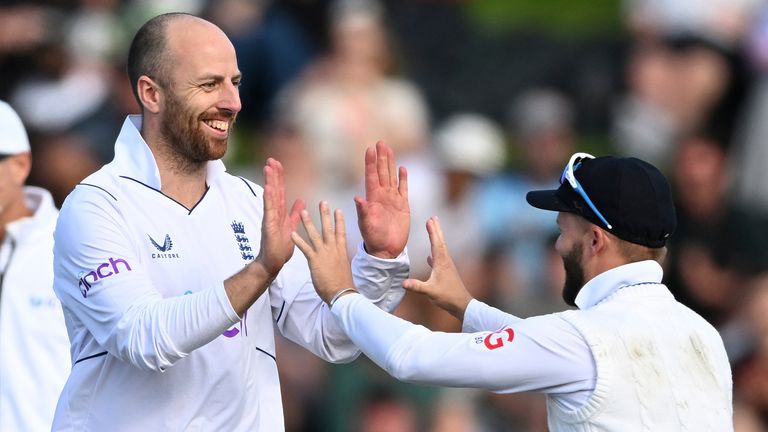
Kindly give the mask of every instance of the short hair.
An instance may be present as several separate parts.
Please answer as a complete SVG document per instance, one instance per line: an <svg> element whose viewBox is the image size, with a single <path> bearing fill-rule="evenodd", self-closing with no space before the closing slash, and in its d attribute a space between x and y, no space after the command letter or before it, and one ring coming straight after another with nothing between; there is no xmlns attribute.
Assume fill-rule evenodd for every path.
<svg viewBox="0 0 768 432"><path fill-rule="evenodd" d="M598 227L613 239L617 246L617 250L626 263L630 263L648 260L652 260L661 264L665 259L667 251L667 247L654 248L630 242L620 238L608 230ZM589 226L595 224L582 217L578 217L579 225L583 230L587 230Z"/></svg>
<svg viewBox="0 0 768 432"><path fill-rule="evenodd" d="M656 261L662 263L666 255L667 249L666 247L654 248L629 242L613 235L613 238L617 241L619 253L626 259L628 263L650 260Z"/></svg>
<svg viewBox="0 0 768 432"><path fill-rule="evenodd" d="M169 23L173 20L183 16L194 16L186 13L175 12L158 15L149 20L138 30L131 43L127 60L127 72L130 80L133 94L143 112L143 107L138 92L138 79L143 75L149 76L163 86L167 85L168 67L170 63L167 58L167 38L166 31Z"/></svg>

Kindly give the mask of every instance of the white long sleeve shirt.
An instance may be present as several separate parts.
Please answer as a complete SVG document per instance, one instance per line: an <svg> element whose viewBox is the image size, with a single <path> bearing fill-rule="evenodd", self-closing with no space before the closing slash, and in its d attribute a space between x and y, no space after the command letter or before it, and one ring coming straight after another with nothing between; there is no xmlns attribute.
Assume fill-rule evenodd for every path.
<svg viewBox="0 0 768 432"><path fill-rule="evenodd" d="M152 154L140 134L140 117L128 117L115 144L115 159L79 184L64 203L56 229L54 255L55 290L62 303L72 346L72 371L57 406L54 430L180 430L283 431L282 407L276 363L273 326L290 339L330 362L352 361L360 353L333 319L324 303L315 294L306 260L297 250L270 287L239 319L229 302L222 282L248 264L258 253L263 205L261 188L247 180L227 174L221 161L208 162L207 191L194 208L187 208L160 192L160 176ZM394 260L381 260L368 255L360 248L352 263L355 282L367 296L388 310L395 308L404 294L401 285L409 270L406 254Z"/></svg>
<svg viewBox="0 0 768 432"><path fill-rule="evenodd" d="M37 187L27 186L24 191L27 206L33 210L33 215L6 224L6 234L0 249L0 431L18 431L33 432L50 430L56 404L69 372L71 363L68 339L60 302L52 291L53 277L53 232L58 212L48 191Z"/></svg>
<svg viewBox="0 0 768 432"><path fill-rule="evenodd" d="M713 328L700 317L677 302L661 283L663 269L652 260L619 266L595 277L582 288L576 299L579 310L521 319L474 300L470 302L464 316L463 333L434 332L378 310L360 295L342 296L331 309L343 328L368 357L396 378L411 382L444 386L481 388L501 393L529 391L544 393L548 397L551 430L642 430L643 425L651 425L649 430L684 430L687 424L667 422L671 419L705 422L700 430L728 430L731 390L730 370L721 339ZM639 351L613 349L625 342L628 347L634 345L644 347ZM656 376L641 372L650 365L656 369ZM654 384L654 380L669 380L669 385ZM652 311L663 311L665 316L655 316ZM653 426L658 417L664 422ZM691 350L698 352L697 356L688 355ZM646 396L636 401L639 393ZM610 372L619 367L620 373Z"/></svg>

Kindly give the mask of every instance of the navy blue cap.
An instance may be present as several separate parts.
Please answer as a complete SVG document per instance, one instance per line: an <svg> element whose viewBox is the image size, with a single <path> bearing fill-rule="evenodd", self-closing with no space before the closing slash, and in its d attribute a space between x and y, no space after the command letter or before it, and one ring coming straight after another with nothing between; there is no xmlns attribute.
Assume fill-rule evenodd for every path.
<svg viewBox="0 0 768 432"><path fill-rule="evenodd" d="M676 214L670 187L665 177L656 167L640 159L608 156L591 159L582 159L581 164L574 172L575 177L598 210L612 226L610 230L591 209L583 198L565 180L557 190L530 191L526 198L529 204L540 209L578 214L594 224L624 240L653 248L663 247L676 228Z"/></svg>

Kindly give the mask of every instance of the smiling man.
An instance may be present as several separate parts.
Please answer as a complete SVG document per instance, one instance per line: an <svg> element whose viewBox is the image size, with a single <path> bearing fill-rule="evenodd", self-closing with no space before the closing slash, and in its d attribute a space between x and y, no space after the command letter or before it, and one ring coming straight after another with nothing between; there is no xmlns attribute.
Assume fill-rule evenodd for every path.
<svg viewBox="0 0 768 432"><path fill-rule="evenodd" d="M273 329L330 362L350 361L360 354L315 293L305 258L295 251L289 235L296 228L303 201L286 208L282 165L271 158L265 163L265 188L227 173L221 160L241 104L238 91L241 78L232 44L218 27L197 17L176 13L154 17L137 32L129 51L128 72L142 115L128 116L116 141L114 160L77 186L64 203L55 232L54 289L61 300L72 347L73 368L57 406L53 430L178 430L283 431L283 419ZM380 142L365 154L366 198L356 197L363 241L353 262L356 284L379 306L391 312L403 296L401 284L409 271L405 248L409 225L406 170L395 171L393 151Z"/></svg>

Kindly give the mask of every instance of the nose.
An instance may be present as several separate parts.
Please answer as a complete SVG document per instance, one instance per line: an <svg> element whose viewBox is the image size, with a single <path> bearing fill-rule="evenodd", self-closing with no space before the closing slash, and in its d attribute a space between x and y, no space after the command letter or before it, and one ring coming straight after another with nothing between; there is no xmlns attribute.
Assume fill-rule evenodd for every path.
<svg viewBox="0 0 768 432"><path fill-rule="evenodd" d="M230 82L229 82L222 86L221 98L219 106L220 109L232 112L233 114L237 114L241 109L242 107L239 94L239 87Z"/></svg>

